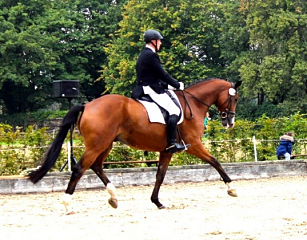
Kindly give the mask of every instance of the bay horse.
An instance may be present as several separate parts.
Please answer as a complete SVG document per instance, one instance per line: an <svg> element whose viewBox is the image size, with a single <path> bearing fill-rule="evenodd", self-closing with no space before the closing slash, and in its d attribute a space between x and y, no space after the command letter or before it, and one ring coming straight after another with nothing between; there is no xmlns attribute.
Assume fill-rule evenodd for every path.
<svg viewBox="0 0 307 240"><path fill-rule="evenodd" d="M161 184L162 184L173 154L164 151L167 145L166 130L166 125L158 123L150 123L145 109L142 104L135 100L121 95L113 94L103 96L83 105L74 106L68 112L64 118L57 134L49 149L42 160L43 162L41 167L29 173L28 178L34 183L36 183L45 176L50 169L55 163L60 153L64 141L70 128L77 125L84 140L85 152L77 164L73 166L71 177L62 202L65 206L67 214L73 213L70 202L78 182L88 168L93 170L101 180L106 187L111 197L108 201L112 207L117 208L118 204L116 197L115 188L103 171L103 163L107 157L112 148L113 142L119 141L133 148L141 150L159 152L159 161L156 176L156 180L151 197L151 201L160 209L165 208L160 202L158 196ZM234 123L236 106L238 99L238 89L242 82L240 81L234 84L222 79L215 78L201 81L194 84L181 91L175 91L183 109L184 119L178 127L182 140L190 145L186 152L197 157L206 162L216 169L225 183L228 187L227 191L230 196L237 196L236 189L232 186L230 177L226 173L217 159L206 150L201 141L204 130L204 121L205 115L211 105L215 104L220 113L222 124L226 127L233 127Z"/></svg>

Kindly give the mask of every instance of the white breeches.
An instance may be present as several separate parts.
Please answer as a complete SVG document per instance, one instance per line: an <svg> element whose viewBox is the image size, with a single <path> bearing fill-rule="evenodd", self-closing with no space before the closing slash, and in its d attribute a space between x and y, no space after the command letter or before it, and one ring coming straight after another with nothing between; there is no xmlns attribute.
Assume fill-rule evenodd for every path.
<svg viewBox="0 0 307 240"><path fill-rule="evenodd" d="M167 94L167 93L158 94L156 93L150 93L149 95L152 99L154 101L161 107L168 111L170 115L175 115L179 116L180 112L180 109Z"/></svg>
<svg viewBox="0 0 307 240"><path fill-rule="evenodd" d="M289 153L285 153L284 156L285 156L285 160L288 161L290 160L291 155Z"/></svg>

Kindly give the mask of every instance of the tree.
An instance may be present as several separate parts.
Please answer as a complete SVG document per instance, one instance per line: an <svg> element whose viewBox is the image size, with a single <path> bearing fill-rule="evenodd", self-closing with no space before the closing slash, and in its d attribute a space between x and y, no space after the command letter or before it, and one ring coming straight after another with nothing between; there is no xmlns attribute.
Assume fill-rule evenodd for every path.
<svg viewBox="0 0 307 240"><path fill-rule="evenodd" d="M230 80L235 82L241 80L239 70L242 64L242 58L239 56L244 56L250 52L250 42L249 44L250 36L249 29L246 23L247 13L242 7L239 1L235 1L223 0L223 19L221 28L222 30L220 35L221 53L221 59L223 59L225 67L225 74Z"/></svg>
<svg viewBox="0 0 307 240"><path fill-rule="evenodd" d="M0 2L0 48L0 104L4 104L8 114L19 112L33 111L48 106L52 101L52 80L68 80L75 79L80 80L82 87L82 94L89 100L99 96L104 89L104 82L94 82L99 76L98 72L106 57L104 47L109 41L109 35L116 31L121 15L121 1L106 1L90 0L86 2L77 0L56 0L52 1L46 0L39 1L31 0L13 1L5 0Z"/></svg>
<svg viewBox="0 0 307 240"><path fill-rule="evenodd" d="M306 38L307 24L306 5L304 1L296 0L293 1L287 0L278 1L274 0L266 0L262 1L253 0L249 1L242 1L242 7L247 13L247 18L246 22L250 32L250 51L240 56L242 65L239 69L240 74L244 81L243 90L245 96L265 95L266 99L278 105L284 109L284 114L290 114L299 111L307 111L307 105L306 97L307 91L307 85L306 81L307 69L306 57L307 51Z"/></svg>
<svg viewBox="0 0 307 240"><path fill-rule="evenodd" d="M142 1L131 0L124 6L123 15L123 19L120 23L120 28L113 37L113 41L106 49L108 56L108 61L104 68L103 73L100 79L106 82L107 90L112 93L121 93L129 96L132 88L136 79L134 66L138 55L144 45L142 35L148 29L156 29L160 31L164 37L162 50L159 54L165 68L173 77L186 83L190 83L211 76L225 77L225 63L221 57L221 46L220 37L222 33L221 25L223 21L222 17L223 5L218 1L177 0L173 1L152 0L148 1L140 0Z"/></svg>
<svg viewBox="0 0 307 240"><path fill-rule="evenodd" d="M209 77L229 78L233 83L240 79L245 80L241 90L241 96L248 107L255 102L259 105L270 106L270 112L275 115L277 110L286 115L299 111L303 112L307 110L307 92L306 33L307 18L305 1L301 0L242 0L238 1L226 0L175 0L171 1L159 0L123 0L119 1L109 0L104 1L94 0L83 1L77 0L26 0L2 0L0 5L0 102L6 113L25 112L45 108L55 101L52 97L52 80L66 80L75 79L80 80L83 99L89 101L105 93L117 93L129 96L136 80L135 63L139 53L144 46L142 35L148 29L158 29L164 37L162 49L159 55L165 68L174 78L187 84ZM255 111L254 117L259 117L260 111Z"/></svg>
<svg viewBox="0 0 307 240"><path fill-rule="evenodd" d="M1 87L0 96L6 107L8 113L19 112L35 108L40 107L42 102L42 97L47 89L44 86L47 81L50 81L50 74L55 67L59 58L58 54L48 46L56 44L58 40L55 36L51 36L47 34L42 34L44 26L40 25L40 20L45 17L44 14L47 8L51 7L50 1L42 1L38 2L33 0L28 1L0 1L0 43L1 47L0 52L0 89Z"/></svg>
<svg viewBox="0 0 307 240"><path fill-rule="evenodd" d="M100 75L101 66L106 60L106 54L104 48L110 41L109 35L114 33L118 27L118 23L121 19L121 1L116 1L110 0L101 2L97 0L81 1L73 0L68 2L68 4L60 2L58 3L64 5L59 9L65 9L65 17L66 21L71 23L58 26L56 27L61 29L61 41L57 50L62 52L60 58L63 65L63 70L55 73L55 77L59 79L76 79L80 80L82 93L84 94L88 101L100 96L104 89L104 82L100 81L101 82L96 81Z"/></svg>

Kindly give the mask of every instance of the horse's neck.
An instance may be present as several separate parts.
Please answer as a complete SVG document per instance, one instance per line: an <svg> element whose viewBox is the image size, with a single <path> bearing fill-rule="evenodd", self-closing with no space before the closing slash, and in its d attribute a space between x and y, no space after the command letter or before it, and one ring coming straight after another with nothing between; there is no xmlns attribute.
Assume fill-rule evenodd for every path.
<svg viewBox="0 0 307 240"><path fill-rule="evenodd" d="M219 96L220 92L224 91L223 90L223 88L219 87L212 87L206 86L207 84L206 85L197 87L197 86L190 90L188 89L187 91L197 98L195 98L193 101L198 101L197 99L202 100L198 102L202 102L203 105L208 105L210 106L214 104L217 100Z"/></svg>

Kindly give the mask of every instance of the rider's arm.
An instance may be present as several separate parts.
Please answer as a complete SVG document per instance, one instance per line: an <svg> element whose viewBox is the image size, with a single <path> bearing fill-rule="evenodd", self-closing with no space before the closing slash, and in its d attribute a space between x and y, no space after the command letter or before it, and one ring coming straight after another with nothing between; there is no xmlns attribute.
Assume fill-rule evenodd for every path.
<svg viewBox="0 0 307 240"><path fill-rule="evenodd" d="M172 86L177 89L181 88L180 87L180 83L174 79L164 70L162 66L159 58L156 54L152 57L151 66L153 68L154 72L159 79L164 82Z"/></svg>

